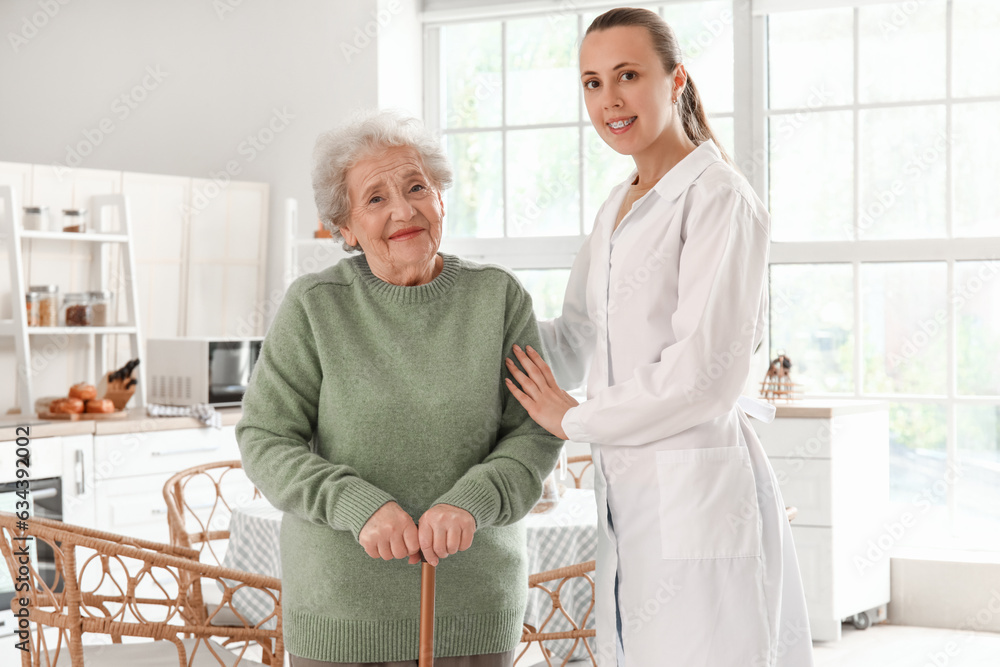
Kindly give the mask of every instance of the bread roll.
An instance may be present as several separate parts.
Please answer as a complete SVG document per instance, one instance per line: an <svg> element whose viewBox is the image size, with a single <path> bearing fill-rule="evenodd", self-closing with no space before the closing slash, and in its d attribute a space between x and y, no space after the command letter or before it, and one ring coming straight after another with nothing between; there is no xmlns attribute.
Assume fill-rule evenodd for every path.
<svg viewBox="0 0 1000 667"><path fill-rule="evenodd" d="M72 398L76 398L85 401L97 398L97 391L95 386L84 383L79 383L72 386L69 391L69 396Z"/></svg>
<svg viewBox="0 0 1000 667"><path fill-rule="evenodd" d="M84 402L78 398L63 398L52 402L49 407L49 412L57 414L69 414L74 413L78 414L84 412Z"/></svg>
<svg viewBox="0 0 1000 667"><path fill-rule="evenodd" d="M116 411L112 401L108 399L93 399L86 402L86 412L91 413L110 413Z"/></svg>

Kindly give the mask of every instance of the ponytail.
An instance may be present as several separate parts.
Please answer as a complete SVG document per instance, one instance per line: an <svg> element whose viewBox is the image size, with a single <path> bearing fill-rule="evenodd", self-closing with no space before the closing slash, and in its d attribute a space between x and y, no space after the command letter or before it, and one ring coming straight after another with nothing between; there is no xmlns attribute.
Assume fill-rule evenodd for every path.
<svg viewBox="0 0 1000 667"><path fill-rule="evenodd" d="M697 145L709 140L714 142L724 160L732 166L733 162L723 147L715 137L710 127L697 89L692 78L689 73L681 98L678 102L684 133Z"/></svg>

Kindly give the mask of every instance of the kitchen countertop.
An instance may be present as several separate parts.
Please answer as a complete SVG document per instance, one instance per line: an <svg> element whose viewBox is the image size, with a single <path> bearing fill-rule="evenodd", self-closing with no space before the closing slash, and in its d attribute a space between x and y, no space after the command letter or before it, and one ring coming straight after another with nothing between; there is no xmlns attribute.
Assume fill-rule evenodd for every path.
<svg viewBox="0 0 1000 667"><path fill-rule="evenodd" d="M105 435L209 427L193 417L149 417L143 409L132 409L127 420L42 420L33 415L26 419L17 414L0 416L0 442L13 441L17 439L16 426L29 424L31 438L77 435ZM853 399L810 399L776 403L776 418L830 418L836 416L882 410L887 408L886 401ZM222 416L223 426L235 425L242 416L242 409L238 407L218 409Z"/></svg>
<svg viewBox="0 0 1000 667"><path fill-rule="evenodd" d="M151 417L146 414L144 409L130 409L128 418L119 420L43 420L34 415L26 417L16 414L12 414L0 416L0 442L17 440L17 426L30 425L30 438L36 438L77 435L102 435L183 429L210 428L199 420L192 417ZM217 409L222 416L222 426L236 425L242 415L242 409L237 407Z"/></svg>
<svg viewBox="0 0 1000 667"><path fill-rule="evenodd" d="M776 418L830 418L843 415L878 411L887 409L888 403L882 400L848 399L803 399L786 402L782 401L775 402L776 410Z"/></svg>

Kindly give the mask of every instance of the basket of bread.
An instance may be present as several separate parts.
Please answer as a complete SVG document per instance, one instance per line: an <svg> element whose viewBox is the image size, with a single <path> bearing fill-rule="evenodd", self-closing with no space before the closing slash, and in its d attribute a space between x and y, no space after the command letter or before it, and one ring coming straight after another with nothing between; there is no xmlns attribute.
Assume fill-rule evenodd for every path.
<svg viewBox="0 0 1000 667"><path fill-rule="evenodd" d="M85 419L103 420L110 419L127 419L127 412L124 408L135 391L136 380L131 378L131 372L140 361L136 359L129 362L120 369L107 374L102 380L99 388L87 383L74 384L69 390L68 396L52 400L48 405L48 410L39 412L39 418L44 419L78 420Z"/></svg>

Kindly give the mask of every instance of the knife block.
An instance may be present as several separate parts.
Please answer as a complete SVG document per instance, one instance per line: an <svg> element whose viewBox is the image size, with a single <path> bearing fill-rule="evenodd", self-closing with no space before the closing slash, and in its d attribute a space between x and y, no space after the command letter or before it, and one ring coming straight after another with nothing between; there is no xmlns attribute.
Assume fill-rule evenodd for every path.
<svg viewBox="0 0 1000 667"><path fill-rule="evenodd" d="M116 410L123 410L128 402L134 394L137 384L132 385L129 389L124 389L124 384L130 380L117 380L110 382L108 379L111 373L107 373L104 377L101 384L105 387L104 391L103 398L111 400L114 405Z"/></svg>

